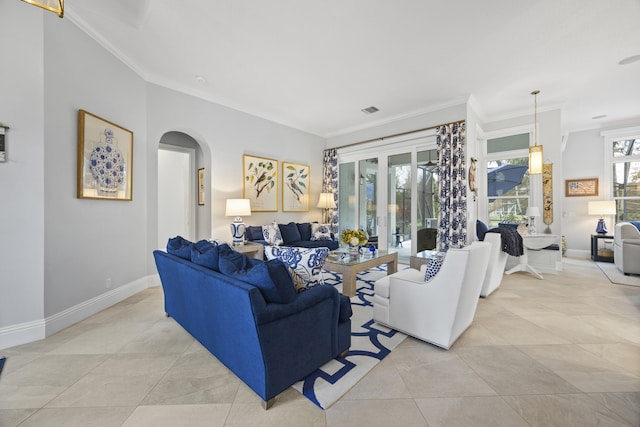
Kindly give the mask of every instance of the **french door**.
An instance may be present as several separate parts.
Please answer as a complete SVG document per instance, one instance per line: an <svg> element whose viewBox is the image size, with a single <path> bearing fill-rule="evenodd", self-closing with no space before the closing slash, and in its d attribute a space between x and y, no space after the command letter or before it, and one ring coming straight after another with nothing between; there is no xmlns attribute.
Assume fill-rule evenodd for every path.
<svg viewBox="0 0 640 427"><path fill-rule="evenodd" d="M339 231L349 228L359 228L366 231L371 242L377 242L378 249L397 252L400 260L408 262L410 256L422 250L434 248L437 225L437 185L438 181L436 163L435 135L415 135L403 141L391 141L382 147L378 146L338 151L339 161Z"/></svg>

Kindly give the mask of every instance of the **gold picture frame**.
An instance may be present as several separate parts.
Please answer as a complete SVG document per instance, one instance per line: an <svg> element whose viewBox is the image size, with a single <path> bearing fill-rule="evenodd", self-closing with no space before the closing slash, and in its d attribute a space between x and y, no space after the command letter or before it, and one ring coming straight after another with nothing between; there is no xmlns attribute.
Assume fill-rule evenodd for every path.
<svg viewBox="0 0 640 427"><path fill-rule="evenodd" d="M569 179L565 180L565 193L566 197L575 197L594 196L598 196L598 178L587 178L585 179Z"/></svg>
<svg viewBox="0 0 640 427"><path fill-rule="evenodd" d="M205 185L204 168L200 168L198 169L197 186L197 202L199 206L204 206L205 204Z"/></svg>
<svg viewBox="0 0 640 427"><path fill-rule="evenodd" d="M109 121L92 114L84 110L79 110L78 119L77 198L128 201L132 201L133 151L133 132Z"/></svg>
<svg viewBox="0 0 640 427"><path fill-rule="evenodd" d="M243 157L243 198L251 199L251 211L260 212L278 211L278 183L277 179L278 165L278 160L245 154Z"/></svg>
<svg viewBox="0 0 640 427"><path fill-rule="evenodd" d="M309 212L310 197L309 193L310 183L310 166L287 162L282 162L282 212Z"/></svg>

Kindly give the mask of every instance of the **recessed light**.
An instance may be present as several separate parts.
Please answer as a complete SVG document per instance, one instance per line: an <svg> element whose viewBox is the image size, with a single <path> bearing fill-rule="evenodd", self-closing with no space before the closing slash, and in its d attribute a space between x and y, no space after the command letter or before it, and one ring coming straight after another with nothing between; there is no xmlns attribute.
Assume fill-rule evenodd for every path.
<svg viewBox="0 0 640 427"><path fill-rule="evenodd" d="M621 60L618 64L621 65L627 65L636 62L640 61L640 54L638 55L636 55L630 56Z"/></svg>
<svg viewBox="0 0 640 427"><path fill-rule="evenodd" d="M608 116L605 114L601 114L603 115L597 115L591 118L595 120L599 119L602 119Z"/></svg>
<svg viewBox="0 0 640 427"><path fill-rule="evenodd" d="M361 111L366 114L372 114L380 110L374 106L370 106L370 107L362 109Z"/></svg>

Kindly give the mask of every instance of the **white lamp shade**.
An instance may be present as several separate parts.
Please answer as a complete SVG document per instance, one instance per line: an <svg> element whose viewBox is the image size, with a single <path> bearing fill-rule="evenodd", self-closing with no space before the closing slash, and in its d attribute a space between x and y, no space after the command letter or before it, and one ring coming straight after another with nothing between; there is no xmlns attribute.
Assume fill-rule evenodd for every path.
<svg viewBox="0 0 640 427"><path fill-rule="evenodd" d="M318 200L317 208L322 208L327 209L336 208L336 204L335 202L333 193L320 193L319 202Z"/></svg>
<svg viewBox="0 0 640 427"><path fill-rule="evenodd" d="M251 208L250 199L226 199L226 216L251 216Z"/></svg>
<svg viewBox="0 0 640 427"><path fill-rule="evenodd" d="M540 211L538 207L528 207L525 215L528 217L539 217L540 215Z"/></svg>
<svg viewBox="0 0 640 427"><path fill-rule="evenodd" d="M616 215L616 205L615 201L588 201L588 214L591 215L601 216L610 215Z"/></svg>

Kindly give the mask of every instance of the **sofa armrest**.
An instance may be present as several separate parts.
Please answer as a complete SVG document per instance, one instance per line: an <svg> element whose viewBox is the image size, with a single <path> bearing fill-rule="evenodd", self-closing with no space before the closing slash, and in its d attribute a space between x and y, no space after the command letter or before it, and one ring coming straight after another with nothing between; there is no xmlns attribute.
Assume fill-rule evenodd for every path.
<svg viewBox="0 0 640 427"><path fill-rule="evenodd" d="M622 240L622 244L625 245L629 245L640 246L640 239L632 238L634 239L626 238Z"/></svg>
<svg viewBox="0 0 640 427"><path fill-rule="evenodd" d="M302 312L315 305L330 298L334 303L336 315L339 310L339 293L333 286L327 285L322 285L307 289L307 290L298 294L294 301L288 304L265 304L261 307L255 307L256 325L262 325L271 322Z"/></svg>

